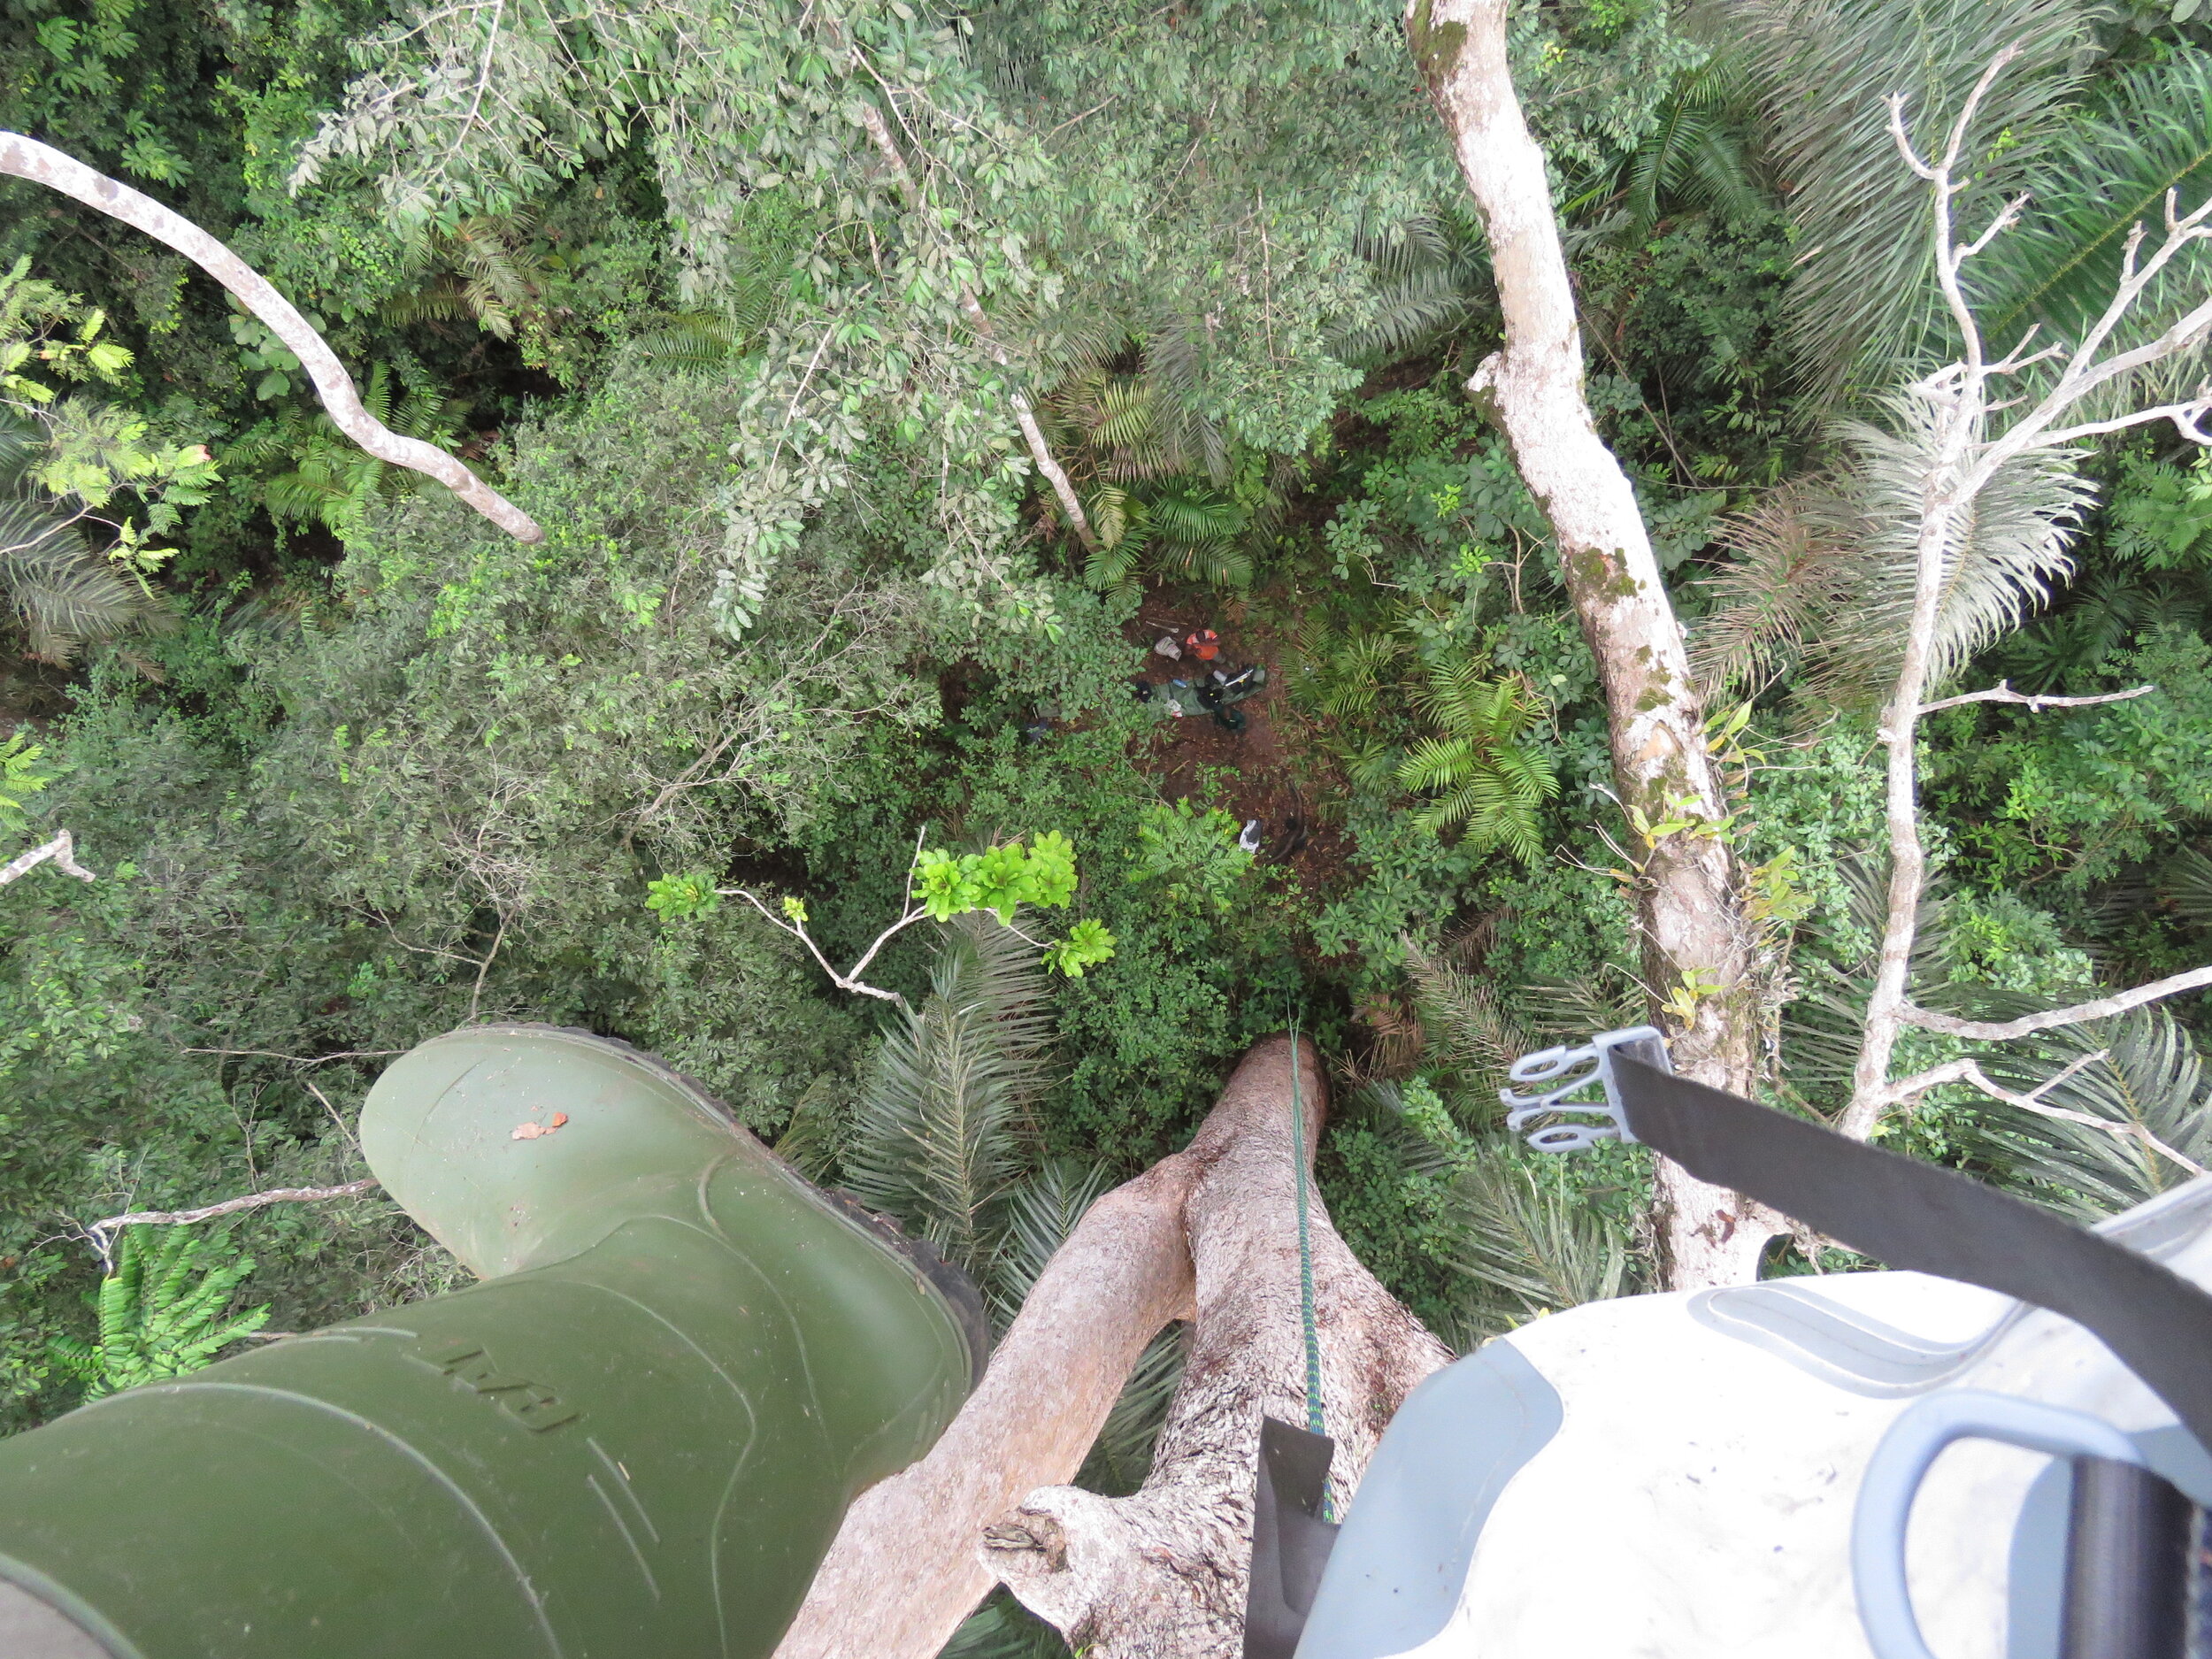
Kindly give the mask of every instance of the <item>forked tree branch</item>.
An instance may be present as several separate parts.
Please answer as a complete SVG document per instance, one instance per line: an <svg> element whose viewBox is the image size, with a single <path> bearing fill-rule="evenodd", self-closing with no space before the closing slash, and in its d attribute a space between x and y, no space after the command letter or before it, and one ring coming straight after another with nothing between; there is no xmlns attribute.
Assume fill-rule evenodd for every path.
<svg viewBox="0 0 2212 1659"><path fill-rule="evenodd" d="M542 541L542 529L456 457L426 442L393 433L366 410L346 369L319 334L275 288L216 237L150 197L39 142L17 134L0 131L0 173L42 184L134 227L180 252L222 284L299 359L334 425L372 457L436 480L492 523L526 543Z"/></svg>
<svg viewBox="0 0 2212 1659"><path fill-rule="evenodd" d="M2139 223L2125 240L2121 273L2100 317L2070 350L2028 352L2032 328L2008 357L1990 364L1959 273L2019 217L2020 201L2008 204L1978 238L1962 242L1954 228L1953 204L1968 183L1961 170L1973 122L1992 85L2018 53L2009 47L1991 60L1954 123L1940 157L1924 160L1907 131L1901 96L1887 100L1892 136L1905 164L1930 185L1930 234L1939 283L1961 338L1962 356L1910 388L1932 414L1935 450L1927 465L1914 552L1914 599L1896 680L1879 728L1886 756L1886 815L1891 859L1884 929L1854 1075L1852 1099L1838 1125L1847 1134L1869 1137L1889 1106L1929 1086L1935 1072L1894 1083L1888 1074L1901 1033L1913 1026L1982 1041L2001 1041L2109 1015L2212 981L2210 967L2093 1002L2005 1022L1962 1020L1916 1008L1909 1001L1909 968L1928 871L1917 800L1916 728L1923 715L1972 703L2016 703L2035 710L2121 702L2148 694L2149 687L2087 697L2032 697L2000 687L1924 703L1937 663L1937 644L1957 536L2001 469L2031 454L2050 455L2085 437L2167 419L2199 442L2212 439L2197 423L2212 407L2212 396L2134 411L2110 419L2062 424L2097 388L2197 345L2212 328L2212 297L2208 297L2149 342L2108 354L2108 344L2159 274L2188 246L2212 238L2212 196L2185 215L2170 190L2164 204L2165 235L2147 259L2141 256L2146 229ZM2016 373L2032 363L2062 356L2064 364L2051 384L2031 397L1993 399L1992 380ZM1935 1079L1987 1081L1962 1060ZM2018 411L1993 434L1993 417Z"/></svg>
<svg viewBox="0 0 2212 1659"><path fill-rule="evenodd" d="M1954 1082L1968 1082L1994 1098L2043 1118L2093 1128L2119 1136L2136 1139L2193 1176L2206 1175L2206 1169L2164 1142L2141 1124L2116 1121L2048 1104L2041 1098L2094 1063L2108 1058L2108 1050L2099 1050L2078 1058L2057 1074L2024 1094L2006 1088L1991 1080L1971 1057L1950 1062L1892 1085L1893 1101L1901 1104L1939 1085Z"/></svg>
<svg viewBox="0 0 2212 1659"><path fill-rule="evenodd" d="M927 915L926 908L916 902L914 894L915 864L909 865L901 917L880 933L847 972L840 972L829 961L798 916L778 913L750 891L736 887L715 889L720 895L743 897L773 926L799 940L833 983L844 990L896 1003L902 1010L912 1012L903 995L867 984L860 978L881 949L894 937ZM918 862L926 831L917 835L916 856Z"/></svg>

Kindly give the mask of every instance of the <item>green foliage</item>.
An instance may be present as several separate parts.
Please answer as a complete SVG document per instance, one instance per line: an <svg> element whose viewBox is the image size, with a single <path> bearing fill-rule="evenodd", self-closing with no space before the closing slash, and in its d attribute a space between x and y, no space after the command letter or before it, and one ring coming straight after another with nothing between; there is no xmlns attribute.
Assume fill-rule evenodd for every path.
<svg viewBox="0 0 2212 1659"><path fill-rule="evenodd" d="M240 1254L221 1236L180 1227L134 1226L125 1229L116 1245L112 1271L101 1282L96 1300L99 1334L90 1343L57 1338L53 1353L62 1367L82 1383L87 1401L145 1383L186 1375L210 1363L221 1349L262 1328L271 1311L265 1305L241 1312L231 1311L240 1286L254 1269L253 1257Z"/></svg>
<svg viewBox="0 0 2212 1659"><path fill-rule="evenodd" d="M1556 779L1545 756L1520 741L1540 718L1540 708L1518 679L1483 680L1481 667L1470 660L1433 666L1417 696L1442 734L1418 740L1398 769L1397 780L1404 788L1440 792L1418 821L1432 831L1457 826L1479 850L1500 846L1527 864L1541 855L1539 808L1559 792Z"/></svg>
<svg viewBox="0 0 2212 1659"><path fill-rule="evenodd" d="M1224 916L1237 905L1246 891L1255 856L1238 844L1240 826L1234 817L1217 808L1201 809L1186 797L1169 803L1157 803L1148 808L1138 830L1133 874L1141 882L1157 884L1158 894L1168 904L1203 915Z"/></svg>
<svg viewBox="0 0 2212 1659"><path fill-rule="evenodd" d="M982 1276L999 1250L1010 1192L1022 1163L1022 1144L1037 1142L1033 1110L1046 1079L1044 1051L1051 1037L1034 949L1003 923L973 912L949 928L938 950L928 997L887 1035L864 1080L842 1161L844 1183L864 1201L931 1240L961 1267Z"/></svg>
<svg viewBox="0 0 2212 1659"><path fill-rule="evenodd" d="M923 848L916 855L916 887L928 915L940 922L973 910L993 910L1002 925L1010 925L1017 908L1026 903L1049 908L1065 908L1073 896L1077 879L1071 843L1056 831L1041 832L1026 848L1020 838L991 846L980 853L954 854L940 849Z"/></svg>
<svg viewBox="0 0 2212 1659"><path fill-rule="evenodd" d="M29 741L26 732L19 728L0 747L0 832L12 833L25 826L24 799L43 789L53 780L53 774L41 766L46 752L44 746Z"/></svg>

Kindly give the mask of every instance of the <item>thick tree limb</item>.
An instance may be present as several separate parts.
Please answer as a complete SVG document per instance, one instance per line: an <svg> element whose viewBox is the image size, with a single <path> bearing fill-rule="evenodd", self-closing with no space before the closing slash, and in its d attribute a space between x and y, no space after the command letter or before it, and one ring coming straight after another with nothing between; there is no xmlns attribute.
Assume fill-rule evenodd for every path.
<svg viewBox="0 0 2212 1659"><path fill-rule="evenodd" d="M1716 827L1730 815L1703 733L1703 714L1681 626L1671 608L1629 480L1596 431L1584 391L1583 345L1542 153L1530 134L1511 81L1507 52L1508 0L1410 0L1404 17L1410 47L1448 133L1486 234L1504 320L1504 349L1481 365L1468 390L1492 409L1524 480L1552 525L1566 582L1606 693L1617 792L1651 823L1687 818L1694 827L1659 838L1641 869L1637 899L1647 984L1663 997L1684 984L1718 984L1718 995L1693 996L1694 1016L1670 1045L1678 1071L1744 1095L1756 1091L1763 1024L1735 858ZM1772 1210L1701 1182L1662 1159L1656 1216L1669 1283L1678 1288L1753 1279L1766 1240L1786 1225Z"/></svg>
<svg viewBox="0 0 2212 1659"><path fill-rule="evenodd" d="M1259 1413L1304 1422L1290 1110L1291 1042L1279 1035L1250 1049L1192 1145L1094 1203L1033 1286L975 1394L927 1457L856 1500L775 1659L931 1659L998 1576L1037 1610L1084 1630L1094 1659L1140 1652L1195 1656L1233 1653L1241 1624ZM1329 1431L1341 1445L1332 1488L1342 1506L1404 1393L1450 1356L1358 1265L1314 1202L1312 1248ZM1196 1318L1193 1352L1144 1494L1118 1503L1068 1487L1146 1344L1171 1320ZM1327 1094L1316 1052L1301 1045L1311 1146Z"/></svg>
<svg viewBox="0 0 2212 1659"><path fill-rule="evenodd" d="M44 144L17 134L0 132L0 172L42 184L139 229L189 258L231 292L300 360L330 418L345 434L375 458L433 478L500 528L526 543L543 540L541 526L486 484L459 459L428 443L394 433L367 411L347 371L320 335L281 294L216 237L144 195Z"/></svg>
<svg viewBox="0 0 2212 1659"><path fill-rule="evenodd" d="M319 1202L361 1194L381 1185L375 1177L367 1177L334 1187L273 1189L187 1210L162 1212L130 1212L88 1224L87 1231L99 1237L132 1225L188 1225L276 1203L297 1202Z"/></svg>
<svg viewBox="0 0 2212 1659"><path fill-rule="evenodd" d="M0 887L12 883L41 864L50 860L65 873L88 882L96 880L96 874L77 862L73 856L73 839L71 832L63 830L47 842L23 853L0 868Z"/></svg>
<svg viewBox="0 0 2212 1659"><path fill-rule="evenodd" d="M1187 1152L1171 1156L1095 1202L1041 1275L994 1355L979 1388L923 1461L867 1491L853 1505L774 1659L932 1659L992 1584L975 1550L985 1527L1030 1489L1073 1478L1148 1343L1168 1323L1193 1317L1193 1268L1184 1234L1184 1207L1198 1168Z"/></svg>
<svg viewBox="0 0 2212 1659"><path fill-rule="evenodd" d="M1252 1545L1252 1503L1261 1417L1308 1421L1288 1039L1276 1036L1250 1049L1183 1159L1194 1172L1182 1211L1195 1271L1196 1317L1189 1359L1142 1491L1117 1500L1063 1485L1031 1492L985 1533L982 1553L993 1572L1089 1659L1233 1659L1240 1650ZM1317 1195L1310 1200L1312 1270L1325 1431L1338 1441L1330 1491L1338 1514L1348 1505L1381 1434L1409 1390L1452 1356L1372 1279L1336 1233ZM1302 1043L1308 1148L1318 1136L1326 1096L1317 1055Z"/></svg>

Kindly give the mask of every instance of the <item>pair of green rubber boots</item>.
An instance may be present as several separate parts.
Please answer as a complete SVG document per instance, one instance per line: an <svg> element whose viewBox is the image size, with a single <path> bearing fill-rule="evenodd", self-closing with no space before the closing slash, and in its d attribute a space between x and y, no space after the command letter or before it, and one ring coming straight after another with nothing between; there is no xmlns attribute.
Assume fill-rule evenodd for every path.
<svg viewBox="0 0 2212 1659"><path fill-rule="evenodd" d="M488 1026L458 1031L415 1048L379 1080L361 1116L362 1147L386 1189L484 1282L472 1288L273 1344L179 1380L134 1388L0 1444L0 1659L748 1659L773 1650L852 1497L926 1452L973 1386L988 1340L972 1290L933 1256L792 1173L690 1080L620 1043L545 1026Z"/></svg>

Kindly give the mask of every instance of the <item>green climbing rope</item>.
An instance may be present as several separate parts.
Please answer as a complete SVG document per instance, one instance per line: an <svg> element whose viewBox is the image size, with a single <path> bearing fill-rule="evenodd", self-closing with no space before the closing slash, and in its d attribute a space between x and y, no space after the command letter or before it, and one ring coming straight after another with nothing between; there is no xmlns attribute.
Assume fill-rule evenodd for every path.
<svg viewBox="0 0 2212 1659"><path fill-rule="evenodd" d="M1292 1048L1293 1134L1297 1198L1297 1228L1301 1279L1301 1307L1306 1371L1307 1428L1315 1434L1325 1433L1320 1357L1315 1309L1315 1298L1309 1217L1309 1174L1303 1143L1304 1123L1302 1087L1302 1064L1297 1019L1294 1014L1289 1023Z"/></svg>

